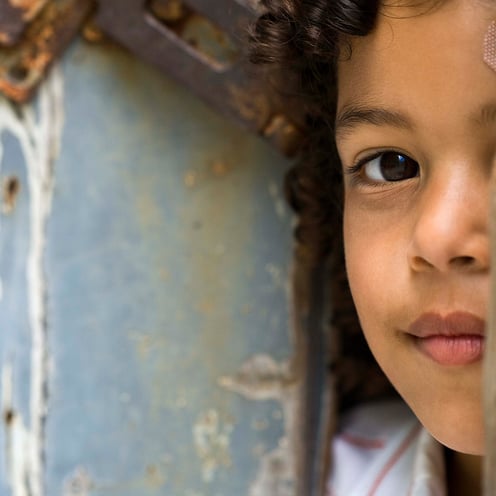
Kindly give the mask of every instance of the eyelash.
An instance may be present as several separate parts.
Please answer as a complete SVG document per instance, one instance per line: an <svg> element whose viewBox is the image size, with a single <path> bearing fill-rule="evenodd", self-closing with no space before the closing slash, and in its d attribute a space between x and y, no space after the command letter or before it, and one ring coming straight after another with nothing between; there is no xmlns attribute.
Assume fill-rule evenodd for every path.
<svg viewBox="0 0 496 496"><path fill-rule="evenodd" d="M358 174L362 169L365 164L377 158L383 154L389 152L400 153L394 150L382 150L382 151L374 153L361 159L354 164L346 168L346 174L352 176Z"/></svg>
<svg viewBox="0 0 496 496"><path fill-rule="evenodd" d="M381 151L373 153L359 160L354 164L350 166L345 167L345 175L350 177L352 181L352 185L355 186L365 185L375 187L382 187L388 183L370 182L365 180L360 174L365 164L377 158L384 153L390 152L394 152L394 150L381 150Z"/></svg>
<svg viewBox="0 0 496 496"><path fill-rule="evenodd" d="M391 149L384 149L375 152L359 160L354 164L345 168L344 173L352 178L352 185L356 186L365 185L368 187L384 188L396 181L374 181L363 178L361 173L365 165L385 154L391 153L401 155L409 159L413 160L409 155L402 151Z"/></svg>

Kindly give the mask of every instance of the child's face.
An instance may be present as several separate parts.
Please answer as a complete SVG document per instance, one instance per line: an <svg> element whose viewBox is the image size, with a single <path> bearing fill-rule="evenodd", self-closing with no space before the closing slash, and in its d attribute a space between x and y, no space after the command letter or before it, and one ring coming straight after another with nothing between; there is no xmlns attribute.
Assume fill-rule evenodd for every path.
<svg viewBox="0 0 496 496"><path fill-rule="evenodd" d="M496 163L496 75L483 61L484 35L491 21L496 18L496 4L471 0L447 0L441 6L421 14L405 8L385 8L372 35L351 41L352 57L340 62L338 69L338 109L336 138L345 173L345 212L344 221L345 251L351 289L364 332L376 359L423 424L439 441L458 452L483 454L483 426L481 398L481 359L484 325L488 302L489 263L488 215L490 178ZM349 167L362 163L349 175Z"/></svg>

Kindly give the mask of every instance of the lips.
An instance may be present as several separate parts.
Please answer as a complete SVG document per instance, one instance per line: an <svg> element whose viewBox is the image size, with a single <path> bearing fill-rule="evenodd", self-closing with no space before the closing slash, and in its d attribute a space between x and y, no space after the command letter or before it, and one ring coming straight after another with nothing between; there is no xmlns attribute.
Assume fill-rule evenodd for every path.
<svg viewBox="0 0 496 496"><path fill-rule="evenodd" d="M427 356L439 364L448 366L465 365L481 360L483 355L484 345L485 321L475 315L464 312L454 312L444 316L434 313L426 313L413 322L408 328L407 333L412 336L418 349Z"/></svg>

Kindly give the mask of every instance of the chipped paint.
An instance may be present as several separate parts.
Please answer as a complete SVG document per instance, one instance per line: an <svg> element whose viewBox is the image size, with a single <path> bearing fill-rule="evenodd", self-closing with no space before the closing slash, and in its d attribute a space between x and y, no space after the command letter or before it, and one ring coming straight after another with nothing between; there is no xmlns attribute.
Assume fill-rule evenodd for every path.
<svg viewBox="0 0 496 496"><path fill-rule="evenodd" d="M23 21L27 22L33 19L47 3L47 0L10 0L11 4L14 8L23 10Z"/></svg>
<svg viewBox="0 0 496 496"><path fill-rule="evenodd" d="M82 23L89 13L93 3L91 0L60 0L56 2L48 2L44 0L14 0L18 2L26 2L23 17L19 16L19 12L13 11L13 15L6 19L2 19L3 23L0 27L0 42L8 46L0 47L0 90L9 98L19 103L25 103L33 94L35 88L39 85L52 64L77 34Z"/></svg>
<svg viewBox="0 0 496 496"><path fill-rule="evenodd" d="M90 475L85 467L77 467L74 472L74 473L69 476L64 483L63 490L63 496L89 496L91 491L94 489L94 484L92 479Z"/></svg>
<svg viewBox="0 0 496 496"><path fill-rule="evenodd" d="M270 275L273 290L282 290L288 296L290 291L289 282L286 274L282 269L276 265L272 263L267 263L265 266L265 271Z"/></svg>
<svg viewBox="0 0 496 496"><path fill-rule="evenodd" d="M58 153L62 130L63 86L60 71L54 71L40 93L37 107L29 105L14 107L4 102L0 102L0 132L9 130L18 140L26 163L30 214L29 234L30 238L28 257L26 261L26 273L28 292L28 306L31 335L31 382L29 419L22 419L20 415L15 415L10 437L11 447L7 459L9 464L10 482L13 496L43 496L44 421L48 405L48 359L46 317L46 291L43 264L43 254L45 239L45 224L50 211L53 188L53 163ZM11 399L3 394L1 407L5 410L7 401L13 401L13 384L11 380ZM4 364L1 377L9 377L8 365Z"/></svg>
<svg viewBox="0 0 496 496"><path fill-rule="evenodd" d="M296 478L295 470L296 462L294 455L297 451L295 435L298 431L296 423L297 399L297 392L296 383L293 379L288 362L278 362L268 355L259 354L252 357L244 363L236 375L231 377L222 377L218 380L220 386L254 401L275 400L281 403L284 422L284 434L276 448L261 456L260 466L257 476L250 489L249 496L294 496L294 485Z"/></svg>
<svg viewBox="0 0 496 496"><path fill-rule="evenodd" d="M12 366L6 363L2 369L1 384L1 400L2 412L4 419L5 439L5 444L4 448L6 464L5 470L8 482L12 487L19 487L19 491L15 494L18 496L24 496L27 494L23 481L22 463L18 463L18 459L23 457L23 449L25 445L27 431L22 421L15 412L13 402L13 377ZM5 422L6 412L9 412L9 423Z"/></svg>
<svg viewBox="0 0 496 496"><path fill-rule="evenodd" d="M268 185L268 191L270 196L273 201L275 213L281 220L285 220L288 215L288 211L285 200L282 195L280 185L272 181Z"/></svg>
<svg viewBox="0 0 496 496"><path fill-rule="evenodd" d="M278 362L268 355L262 354L257 354L244 363L235 376L220 377L219 385L228 390L239 394L246 398L257 401L272 400L278 401L281 405L284 422L284 436L280 439L277 447L260 457L260 465L258 473L250 488L249 496L294 496L296 475L295 471L296 461L294 456L297 451L297 443L295 437L297 431L296 422L297 390L296 382L292 380L289 363L285 361Z"/></svg>
<svg viewBox="0 0 496 496"><path fill-rule="evenodd" d="M3 204L1 208L1 212L5 214L10 214L14 210L19 192L21 187L19 179L15 176L11 176L3 180Z"/></svg>
<svg viewBox="0 0 496 496"><path fill-rule="evenodd" d="M223 423L217 410L212 409L200 415L193 427L193 438L196 451L202 465L202 477L204 482L208 483L213 481L218 470L222 468L227 468L232 465L232 461L230 451L230 440L233 427L232 423Z"/></svg>

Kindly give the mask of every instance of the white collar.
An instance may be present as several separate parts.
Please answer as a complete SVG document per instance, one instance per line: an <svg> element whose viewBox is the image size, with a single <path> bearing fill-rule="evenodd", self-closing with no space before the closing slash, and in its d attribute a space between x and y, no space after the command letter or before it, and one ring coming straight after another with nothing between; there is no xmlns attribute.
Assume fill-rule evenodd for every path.
<svg viewBox="0 0 496 496"><path fill-rule="evenodd" d="M328 494L334 496L445 496L447 492L443 448L421 425L405 404L400 401L387 401L363 405L348 412L343 418L338 432L333 441L333 469L330 477Z"/></svg>
<svg viewBox="0 0 496 496"><path fill-rule="evenodd" d="M412 481L409 496L444 496L447 494L446 483L446 470L443 446L437 441L423 428L419 436L413 466Z"/></svg>

